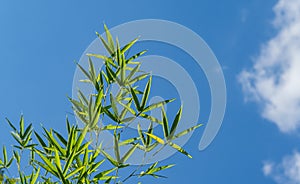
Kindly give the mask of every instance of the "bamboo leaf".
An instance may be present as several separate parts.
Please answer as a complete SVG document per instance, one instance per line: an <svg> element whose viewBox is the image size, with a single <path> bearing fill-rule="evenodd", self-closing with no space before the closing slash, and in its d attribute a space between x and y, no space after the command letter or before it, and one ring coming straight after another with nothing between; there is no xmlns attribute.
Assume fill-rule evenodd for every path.
<svg viewBox="0 0 300 184"><path fill-rule="evenodd" d="M21 139L23 139L27 137L31 137L29 135L32 130L32 124L30 124L25 130L24 134L22 136L21 134Z"/></svg>
<svg viewBox="0 0 300 184"><path fill-rule="evenodd" d="M163 130L165 138L168 138L169 134L169 126L167 116L165 111L163 107L162 109L162 113L163 125Z"/></svg>
<svg viewBox="0 0 300 184"><path fill-rule="evenodd" d="M60 170L61 172L62 168L61 166L59 154L57 150L55 150L54 154L55 152L55 163L59 171Z"/></svg>
<svg viewBox="0 0 300 184"><path fill-rule="evenodd" d="M106 49L111 56L115 55L114 54L114 51L112 50L108 44L101 35L97 32L96 33L96 34L99 38Z"/></svg>
<svg viewBox="0 0 300 184"><path fill-rule="evenodd" d="M192 156L182 148L178 145L174 143L170 142L168 142L169 145L180 152L181 153L189 157L190 158L192 158Z"/></svg>
<svg viewBox="0 0 300 184"><path fill-rule="evenodd" d="M68 174L66 175L65 179L67 179L73 176L85 168L87 166L83 166L79 167L72 171Z"/></svg>
<svg viewBox="0 0 300 184"><path fill-rule="evenodd" d="M137 76L129 81L128 84L131 85L145 78L150 74L146 73L144 74L140 74L142 75Z"/></svg>
<svg viewBox="0 0 300 184"><path fill-rule="evenodd" d="M127 44L121 49L121 53L123 54L129 49L137 42L139 38L137 38L131 41L131 42Z"/></svg>
<svg viewBox="0 0 300 184"><path fill-rule="evenodd" d="M179 122L181 118L182 110L182 106L181 106L177 113L173 122L172 125L170 132L169 138L170 137L171 139L174 135Z"/></svg>
<svg viewBox="0 0 300 184"><path fill-rule="evenodd" d="M79 68L84 74L91 82L93 81L92 78L88 72L79 64L76 65L79 67Z"/></svg>
<svg viewBox="0 0 300 184"><path fill-rule="evenodd" d="M5 118L7 122L10 126L15 132L18 132L16 128L10 121L8 118Z"/></svg>
<svg viewBox="0 0 300 184"><path fill-rule="evenodd" d="M130 91L134 101L134 103L138 111L139 109L139 112L141 108L140 105L138 98L134 90L132 89L134 88L130 88Z"/></svg>
<svg viewBox="0 0 300 184"><path fill-rule="evenodd" d="M144 90L144 93L142 99L141 106L141 110L143 110L147 102L150 92L152 80L152 76L151 75L148 81Z"/></svg>
<svg viewBox="0 0 300 184"><path fill-rule="evenodd" d="M148 106L143 110L144 113L157 108L162 107L162 106L175 100L176 99L168 99L170 100L166 100L155 103Z"/></svg>
<svg viewBox="0 0 300 184"><path fill-rule="evenodd" d="M162 125L162 122L156 118L152 116L145 114L141 113L139 116L149 120L152 122L158 123L158 124Z"/></svg>
<svg viewBox="0 0 300 184"><path fill-rule="evenodd" d="M33 176L32 178L31 176L30 183L31 184L35 184L39 176L40 170L40 168L38 168L38 169L34 175Z"/></svg>
<svg viewBox="0 0 300 184"><path fill-rule="evenodd" d="M63 136L56 131L54 129L53 131L54 133L61 142L66 146L67 146L67 140L66 142L65 138L63 138Z"/></svg>
<svg viewBox="0 0 300 184"><path fill-rule="evenodd" d="M147 133L144 133L149 136L159 143L163 145L165 144L165 141L164 140L160 138L155 135Z"/></svg>
<svg viewBox="0 0 300 184"><path fill-rule="evenodd" d="M145 53L146 53L146 50L144 50L134 55L127 60L126 63L129 63L135 59L139 57Z"/></svg>
<svg viewBox="0 0 300 184"><path fill-rule="evenodd" d="M95 175L94 179L99 180L107 180L107 177L104 177L117 169L115 168L111 168L113 169L106 170L101 172L96 175Z"/></svg>
<svg viewBox="0 0 300 184"><path fill-rule="evenodd" d="M126 110L130 112L131 114L136 115L136 112L129 106L131 106L131 102L130 100L127 104L123 104L123 103L119 101L118 103L123 106ZM124 112L120 114L122 115L120 116L126 116L124 114L126 113Z"/></svg>
<svg viewBox="0 0 300 184"><path fill-rule="evenodd" d="M20 133L19 131L21 138L23 136L24 132L24 118L22 114L19 124L20 124Z"/></svg>
<svg viewBox="0 0 300 184"><path fill-rule="evenodd" d="M7 165L8 161L6 148L4 145L2 149L3 155L3 160L5 167Z"/></svg>
<svg viewBox="0 0 300 184"><path fill-rule="evenodd" d="M115 50L114 46L114 42L111 34L109 31L109 30L105 24L104 23L104 27L107 39L109 47L110 47L110 49L114 51Z"/></svg>
<svg viewBox="0 0 300 184"><path fill-rule="evenodd" d="M138 65L134 67L128 75L125 81L129 81L138 71L141 65L140 63L138 64L136 64Z"/></svg>
<svg viewBox="0 0 300 184"><path fill-rule="evenodd" d="M116 167L120 166L119 165L118 161L117 161L110 156L110 155L103 150L101 150L101 153L108 159L110 163L114 165Z"/></svg>
<svg viewBox="0 0 300 184"><path fill-rule="evenodd" d="M175 139L185 135L194 130L202 126L204 124L200 124L196 125L179 133L175 135L173 139Z"/></svg>
<svg viewBox="0 0 300 184"><path fill-rule="evenodd" d="M153 134L153 123L151 122L148 129L147 133L149 134ZM146 143L146 147L150 147L149 146L151 143L152 138L148 135L147 136Z"/></svg>
<svg viewBox="0 0 300 184"><path fill-rule="evenodd" d="M126 162L132 154L133 154L137 147L137 145L133 145L126 153L123 157L122 156L121 163L122 163Z"/></svg>
<svg viewBox="0 0 300 184"><path fill-rule="evenodd" d="M118 142L119 140L118 139L118 135L117 137L116 133L114 133L114 150L115 156L117 160L118 163L120 163L121 157L120 159L120 154Z"/></svg>
<svg viewBox="0 0 300 184"><path fill-rule="evenodd" d="M140 123L138 123L137 127L138 133L140 137L140 138L142 141L143 145L146 145L146 140L142 131Z"/></svg>
<svg viewBox="0 0 300 184"><path fill-rule="evenodd" d="M136 138L131 138L123 141L119 143L119 146L125 146L123 145L133 144L135 141L141 139L138 137L134 137Z"/></svg>
<svg viewBox="0 0 300 184"><path fill-rule="evenodd" d="M55 176L59 177L59 175L56 168L55 168L50 160L44 156L43 155L40 151L35 152L37 153L44 162L46 164L40 164L40 162L38 162L39 165L49 172L53 173Z"/></svg>
<svg viewBox="0 0 300 184"><path fill-rule="evenodd" d="M110 92L110 100L112 108L114 113L114 117L119 117L118 108L117 110L116 102L112 94Z"/></svg>
<svg viewBox="0 0 300 184"><path fill-rule="evenodd" d="M63 174L66 175L70 167L74 160L76 150L73 150L68 157L66 163L64 167Z"/></svg>

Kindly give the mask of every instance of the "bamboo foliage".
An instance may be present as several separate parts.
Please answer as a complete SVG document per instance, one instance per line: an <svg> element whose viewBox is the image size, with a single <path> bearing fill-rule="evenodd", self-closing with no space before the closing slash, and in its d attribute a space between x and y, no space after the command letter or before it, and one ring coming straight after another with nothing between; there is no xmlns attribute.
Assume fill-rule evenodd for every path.
<svg viewBox="0 0 300 184"><path fill-rule="evenodd" d="M168 146L191 158L190 154L173 141L202 126L200 124L183 131L176 132L182 115L182 106L178 111L173 121L169 122L164 106L174 101L176 99L168 99L160 102L149 104L149 98L151 94L152 80L152 74L140 70L141 64L137 59L147 52L144 50L130 56L130 50L138 40L138 37L122 47L117 38L115 41L105 24L106 39L96 33L109 55L93 53L87 54L88 70L78 64L77 65L85 77L81 82L88 83L94 87L95 93L86 95L79 89L77 99L69 98L76 117L84 124L82 128L71 124L67 117L66 122L67 137L55 130L42 127L44 132L40 133L33 130L32 123L25 127L23 115L21 117L18 128L7 119L8 124L12 129L11 135L16 142L13 148L12 157L8 156L6 147L3 147L0 162L0 182L17 183L61 183L65 184L78 183L97 183L101 181L105 183L124 183L133 177L141 178L145 176L150 176L158 178L166 177L157 173L174 166L174 164L160 166L158 161L148 167L142 160L138 167L132 166L127 162L137 150L144 152L144 156L158 150L152 156L155 160L155 154ZM104 131L109 131L113 136L113 155L98 141L92 147L92 141L84 140L91 132L98 136ZM137 125L136 134L124 140L123 136L130 125L138 119L144 119L148 124L147 130L142 130L140 122ZM22 159L24 152L28 152L30 156L27 166L32 168L32 173L23 172L24 163ZM5 173L15 162L19 174L10 175ZM102 59L104 65L103 69L95 68L93 59ZM149 112L155 109L161 110L162 120L152 116ZM126 178L119 173L124 169L128 170L134 169ZM119 91L115 94L111 89L113 85L118 85ZM163 137L159 137L157 132L163 130ZM139 86L141 81L147 82L144 87ZM158 128L154 128L154 124L158 124ZM126 151L121 150L126 146Z"/></svg>

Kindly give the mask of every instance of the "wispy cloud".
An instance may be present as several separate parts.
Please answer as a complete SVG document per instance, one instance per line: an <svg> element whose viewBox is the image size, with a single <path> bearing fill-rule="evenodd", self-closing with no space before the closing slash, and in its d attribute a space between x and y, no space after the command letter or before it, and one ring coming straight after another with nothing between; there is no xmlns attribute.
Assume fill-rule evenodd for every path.
<svg viewBox="0 0 300 184"><path fill-rule="evenodd" d="M242 85L246 100L255 100L262 108L262 116L277 125L281 131L286 133L293 132L300 128L300 0L280 0L274 8L275 16L274 25L278 32L276 36L271 39L266 43L262 45L259 56L254 61L253 68L242 71L239 76L239 80Z"/></svg>
<svg viewBox="0 0 300 184"><path fill-rule="evenodd" d="M289 155L283 158L282 162L277 164L273 162L265 162L263 168L264 175L271 178L277 183L280 184L299 184L300 182L300 154L299 152L295 152L291 155Z"/></svg>

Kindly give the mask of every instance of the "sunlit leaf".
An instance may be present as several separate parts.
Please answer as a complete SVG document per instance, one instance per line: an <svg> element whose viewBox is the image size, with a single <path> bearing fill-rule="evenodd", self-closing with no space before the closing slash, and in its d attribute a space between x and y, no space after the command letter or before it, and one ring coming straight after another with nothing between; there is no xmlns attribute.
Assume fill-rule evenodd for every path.
<svg viewBox="0 0 300 184"><path fill-rule="evenodd" d="M202 126L204 124L200 124L196 125L181 132L175 135L173 139L178 138L185 135L194 130Z"/></svg>
<svg viewBox="0 0 300 184"><path fill-rule="evenodd" d="M162 116L163 122L162 120L163 124L163 130L165 138L167 138L169 135L169 128L168 119L165 111L163 107L162 110Z"/></svg>
<svg viewBox="0 0 300 184"><path fill-rule="evenodd" d="M152 81L152 77L151 75L148 81L144 90L144 92L141 103L141 110L143 110L147 102L150 92L151 85Z"/></svg>
<svg viewBox="0 0 300 184"><path fill-rule="evenodd" d="M133 154L137 147L137 145L133 145L125 154L122 158L121 161L121 163L123 163L127 161L132 154Z"/></svg>
<svg viewBox="0 0 300 184"><path fill-rule="evenodd" d="M150 134L146 132L145 134L149 136L159 143L163 145L165 144L165 141L162 139L156 136L157 135Z"/></svg>

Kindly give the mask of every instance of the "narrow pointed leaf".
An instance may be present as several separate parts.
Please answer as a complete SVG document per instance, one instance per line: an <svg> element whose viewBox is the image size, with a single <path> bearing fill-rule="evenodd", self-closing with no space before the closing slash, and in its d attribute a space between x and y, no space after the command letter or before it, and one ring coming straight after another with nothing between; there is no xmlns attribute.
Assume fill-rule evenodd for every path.
<svg viewBox="0 0 300 184"><path fill-rule="evenodd" d="M154 109L161 107L166 104L171 102L175 100L176 99L168 99L170 100L166 100L155 103L148 106L143 110L143 112L147 112Z"/></svg>
<svg viewBox="0 0 300 184"><path fill-rule="evenodd" d="M182 148L178 145L174 143L170 142L168 142L169 145L181 153L189 157L190 158L192 158L192 156Z"/></svg>
<svg viewBox="0 0 300 184"><path fill-rule="evenodd" d="M168 138L169 134L169 128L168 119L165 111L163 107L162 109L162 113L163 125L163 129L165 138Z"/></svg>
<svg viewBox="0 0 300 184"><path fill-rule="evenodd" d="M141 110L143 110L147 102L150 92L152 80L152 76L151 75L148 81L144 90L144 92L141 103Z"/></svg>
<svg viewBox="0 0 300 184"><path fill-rule="evenodd" d="M164 140L160 138L155 135L147 133L144 134L151 136L150 137L152 138L159 143L163 145L165 144L165 141Z"/></svg>
<svg viewBox="0 0 300 184"><path fill-rule="evenodd" d="M204 124L200 124L196 125L183 131L179 133L174 136L174 140L176 138L178 138L185 135L194 130L202 126Z"/></svg>
<svg viewBox="0 0 300 184"><path fill-rule="evenodd" d="M137 147L137 145L133 145L126 153L123 157L122 156L121 163L122 163L126 162L132 154L133 154Z"/></svg>
<svg viewBox="0 0 300 184"><path fill-rule="evenodd" d="M174 135L179 122L181 118L182 110L182 106L181 106L175 117L174 122L173 120L172 127L171 128L169 137L171 137L171 139Z"/></svg>

